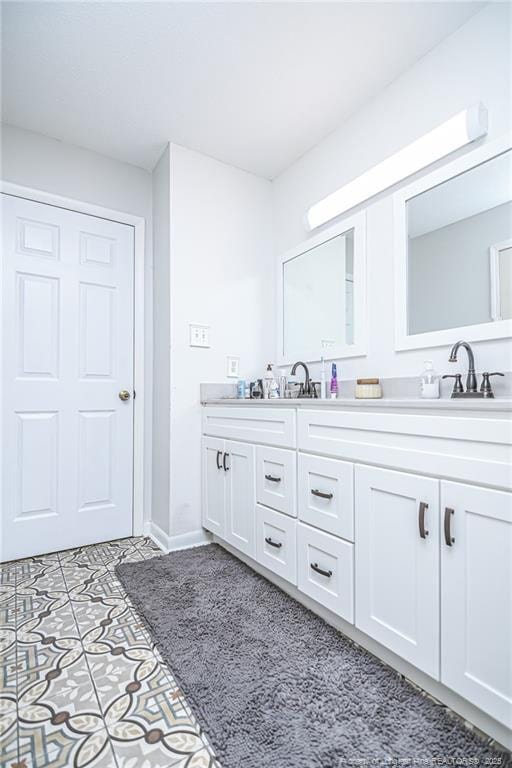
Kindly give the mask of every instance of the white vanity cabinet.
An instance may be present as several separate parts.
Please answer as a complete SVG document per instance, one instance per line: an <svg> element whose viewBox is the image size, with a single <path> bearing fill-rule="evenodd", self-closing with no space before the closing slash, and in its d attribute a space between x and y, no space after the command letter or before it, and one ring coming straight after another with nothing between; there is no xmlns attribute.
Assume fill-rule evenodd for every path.
<svg viewBox="0 0 512 768"><path fill-rule="evenodd" d="M356 626L379 642L436 679L439 673L439 480L385 469L357 465L355 469L356 545Z"/></svg>
<svg viewBox="0 0 512 768"><path fill-rule="evenodd" d="M512 501L510 493L444 481L441 484L441 511L443 528L441 535L441 681L505 725L512 727Z"/></svg>
<svg viewBox="0 0 512 768"><path fill-rule="evenodd" d="M331 404L320 400L315 408L312 403L207 405L203 410L203 526L249 558L268 577L286 581L291 592L354 639L503 743L512 745L512 433L510 412L498 403L407 405L397 409L388 403Z"/></svg>
<svg viewBox="0 0 512 768"><path fill-rule="evenodd" d="M295 450L296 440L296 415L294 410L260 407L256 413L252 407L234 406L208 407L203 408L202 469L202 522L204 527L241 552L253 558L257 558L256 535L256 500L287 514L282 517L295 514L296 478L296 454ZM280 570L284 577L295 580L295 566L289 564ZM264 475L279 478L278 482L266 479ZM268 554L268 545L261 553Z"/></svg>

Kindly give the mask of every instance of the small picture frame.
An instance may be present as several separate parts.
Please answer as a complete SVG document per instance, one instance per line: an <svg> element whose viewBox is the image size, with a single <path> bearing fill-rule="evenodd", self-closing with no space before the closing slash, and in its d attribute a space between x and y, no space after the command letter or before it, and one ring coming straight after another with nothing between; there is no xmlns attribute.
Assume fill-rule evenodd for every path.
<svg viewBox="0 0 512 768"><path fill-rule="evenodd" d="M231 356L227 356L227 378L239 378L239 357Z"/></svg>

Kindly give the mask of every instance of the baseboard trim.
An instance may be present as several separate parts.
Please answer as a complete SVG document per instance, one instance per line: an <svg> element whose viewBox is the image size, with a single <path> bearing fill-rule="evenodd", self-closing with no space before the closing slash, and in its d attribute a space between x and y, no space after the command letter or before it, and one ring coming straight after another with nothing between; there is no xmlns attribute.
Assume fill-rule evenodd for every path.
<svg viewBox="0 0 512 768"><path fill-rule="evenodd" d="M144 524L144 535L150 538L162 551L167 552L169 551L168 542L169 544L169 537L154 521L146 521Z"/></svg>
<svg viewBox="0 0 512 768"><path fill-rule="evenodd" d="M503 748L512 750L512 732L504 725L498 722L453 691L404 660L361 631L301 592L297 588L213 534L213 540L249 566L320 617L355 643L363 647L384 663L406 678L414 685L449 708L465 721L467 727L478 729L485 736L492 738Z"/></svg>
<svg viewBox="0 0 512 768"><path fill-rule="evenodd" d="M211 543L213 537L206 530L200 529L183 534L174 536L169 536L154 521L147 521L144 526L144 534L150 538L156 543L161 550L167 553L173 551L181 550L204 545Z"/></svg>

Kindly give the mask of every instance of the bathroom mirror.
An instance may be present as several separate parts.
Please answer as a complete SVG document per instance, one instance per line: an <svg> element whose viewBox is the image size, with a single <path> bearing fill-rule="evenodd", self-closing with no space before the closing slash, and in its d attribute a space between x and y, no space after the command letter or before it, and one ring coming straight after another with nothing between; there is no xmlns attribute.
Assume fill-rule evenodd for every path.
<svg viewBox="0 0 512 768"><path fill-rule="evenodd" d="M504 145L485 146L416 182L394 196L397 252L397 349L406 349L450 343L458 335L475 340L505 337L511 335L512 319L512 152L508 143Z"/></svg>
<svg viewBox="0 0 512 768"><path fill-rule="evenodd" d="M283 256L279 263L279 300L278 359L281 364L290 364L300 359L308 362L319 360L322 355L327 359L363 355L364 316L363 305L365 273L365 214L361 213L348 219Z"/></svg>

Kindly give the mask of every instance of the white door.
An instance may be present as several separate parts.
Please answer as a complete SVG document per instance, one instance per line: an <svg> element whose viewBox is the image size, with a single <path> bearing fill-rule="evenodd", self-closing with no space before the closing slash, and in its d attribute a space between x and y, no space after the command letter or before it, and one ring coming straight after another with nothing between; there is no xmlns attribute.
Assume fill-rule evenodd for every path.
<svg viewBox="0 0 512 768"><path fill-rule="evenodd" d="M225 452L224 440L212 437L203 437L202 464L202 495L202 521L205 528L223 538L225 534L225 495L226 482L225 477L227 470L227 458Z"/></svg>
<svg viewBox="0 0 512 768"><path fill-rule="evenodd" d="M357 465L355 469L355 496L356 626L379 642L433 677L439 680L439 484L437 480L411 474Z"/></svg>
<svg viewBox="0 0 512 768"><path fill-rule="evenodd" d="M443 519L441 542L441 681L507 727L512 727L512 497L510 493L447 482L441 482L441 512Z"/></svg>
<svg viewBox="0 0 512 768"><path fill-rule="evenodd" d="M230 544L251 557L255 557L255 507L256 503L255 486L255 446L231 441L225 441L226 459L226 527L225 538Z"/></svg>
<svg viewBox="0 0 512 768"><path fill-rule="evenodd" d="M133 270L134 248L133 227L8 195L2 195L3 225L2 250L2 496L0 557L5 561L131 535L132 524L133 392ZM122 389L130 393L126 402L119 399Z"/></svg>

